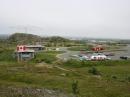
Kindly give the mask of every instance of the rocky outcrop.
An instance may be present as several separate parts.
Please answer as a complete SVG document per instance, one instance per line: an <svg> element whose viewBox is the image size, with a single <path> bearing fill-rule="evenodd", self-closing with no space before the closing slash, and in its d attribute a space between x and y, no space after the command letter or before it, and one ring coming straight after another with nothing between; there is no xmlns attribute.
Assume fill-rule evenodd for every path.
<svg viewBox="0 0 130 97"><path fill-rule="evenodd" d="M57 90L51 90L43 88L34 88L28 87L30 88L24 87L20 88L12 87L1 87L0 92L0 97L76 97L74 95L65 93L63 91Z"/></svg>

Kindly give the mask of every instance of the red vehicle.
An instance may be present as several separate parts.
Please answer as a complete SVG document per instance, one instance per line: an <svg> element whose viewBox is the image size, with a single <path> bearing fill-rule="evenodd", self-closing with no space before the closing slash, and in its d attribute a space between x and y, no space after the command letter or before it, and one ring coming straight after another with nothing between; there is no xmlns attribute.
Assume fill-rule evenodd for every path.
<svg viewBox="0 0 130 97"><path fill-rule="evenodd" d="M96 46L98 47L93 47L92 50L95 51L100 51L104 50L104 48L100 46Z"/></svg>

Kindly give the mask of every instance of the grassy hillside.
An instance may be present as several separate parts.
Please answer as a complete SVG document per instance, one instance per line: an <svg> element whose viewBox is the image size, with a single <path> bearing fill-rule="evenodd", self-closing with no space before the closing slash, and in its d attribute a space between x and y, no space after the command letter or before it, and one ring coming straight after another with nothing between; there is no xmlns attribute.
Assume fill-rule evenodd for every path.
<svg viewBox="0 0 130 97"><path fill-rule="evenodd" d="M10 36L9 36L8 40L10 43L14 42L12 43L17 43L18 44L19 43L24 44L37 42L41 40L41 37L36 35L30 34L20 33L16 33L14 34Z"/></svg>
<svg viewBox="0 0 130 97"><path fill-rule="evenodd" d="M69 39L68 39L61 37L56 36L50 37L43 37L31 34L21 33L15 33L11 35L10 35L8 39L9 42L11 43L15 43L19 44L17 43L26 44L35 44L36 42L40 42L43 43L41 42L55 43L69 42Z"/></svg>
<svg viewBox="0 0 130 97"><path fill-rule="evenodd" d="M69 93L72 93L72 84L74 80L77 80L78 82L79 94L81 97L129 97L130 83L130 73L129 68L130 70L130 65L126 64L118 65L118 64L111 66L102 65L100 66L95 66L96 70L101 73L97 74L94 74L88 71L93 67L78 67L78 68L62 66L62 67L71 71L67 71L61 70L59 69L54 67L50 67L45 65L32 64L26 63L9 63L11 64L5 63L0 63L0 84L5 87L5 86L9 87L20 87L18 88L27 87L34 87L41 88L43 87L48 89L52 89L65 91Z"/></svg>
<svg viewBox="0 0 130 97"><path fill-rule="evenodd" d="M71 60L64 62L60 61L62 60L57 60L56 55L64 52L50 51L46 51L38 53L34 59L28 62L18 62L14 59L13 54L14 48L13 50L13 45L8 44L8 46L5 44L1 42L0 51L0 96L5 97L38 97L38 95L43 96L42 92L37 92L39 91L43 91L43 88L49 90L59 91L64 93L64 92L68 94L75 93L74 91L77 91L77 97L130 97L130 60L110 61L111 60L105 61L81 61ZM16 40L15 43L17 40L16 38L12 41ZM74 82L78 82L75 85ZM33 95L32 96L33 93L37 93ZM24 36L22 37L26 39L25 37ZM64 96L60 96L58 97L62 97Z"/></svg>
<svg viewBox="0 0 130 97"><path fill-rule="evenodd" d="M18 95L21 95L20 92L14 92L10 93L10 91L14 91L14 89L26 89L31 90L40 89L44 87L45 89L54 90L59 90L68 93L73 93L72 85L74 81L78 81L78 86L79 94L76 94L80 97L130 97L129 91L130 89L130 62L129 60L123 61L102 61L98 62L94 61L93 62L87 61L82 61L70 60L66 62L59 61L54 63L55 60L56 62L56 55L59 53L63 53L61 52L54 52L52 51L39 53L36 58L37 59L30 61L32 62L21 62L19 63L14 60L12 56L12 51L8 50L10 51L5 51L1 52L0 61L0 92L1 90L0 95L6 95L6 97L11 97L9 96L14 95L14 97L18 97ZM26 94L25 96L29 95L25 93Z"/></svg>

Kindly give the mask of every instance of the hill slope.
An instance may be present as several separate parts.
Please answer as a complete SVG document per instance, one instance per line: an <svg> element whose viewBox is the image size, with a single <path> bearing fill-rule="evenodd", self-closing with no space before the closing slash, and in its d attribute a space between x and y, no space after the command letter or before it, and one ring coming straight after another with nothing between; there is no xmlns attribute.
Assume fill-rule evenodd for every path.
<svg viewBox="0 0 130 97"><path fill-rule="evenodd" d="M12 35L7 39L11 42L24 43L30 43L40 41L42 38L39 36L31 34L20 33L16 33Z"/></svg>
<svg viewBox="0 0 130 97"><path fill-rule="evenodd" d="M71 40L61 37L57 36L49 37L41 37L36 35L23 33L16 33L12 34L11 36L9 36L8 40L9 42L13 42L18 43L25 44L29 43L30 45L32 43L33 44L37 42L57 42L61 43L62 42L67 42Z"/></svg>

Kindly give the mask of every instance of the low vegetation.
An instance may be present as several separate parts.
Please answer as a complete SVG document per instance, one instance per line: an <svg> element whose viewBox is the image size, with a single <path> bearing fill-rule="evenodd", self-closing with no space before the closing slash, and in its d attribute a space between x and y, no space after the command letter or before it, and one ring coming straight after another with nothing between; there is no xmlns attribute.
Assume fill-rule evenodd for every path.
<svg viewBox="0 0 130 97"><path fill-rule="evenodd" d="M96 69L98 68L93 67L89 69L88 72L94 75L100 75L100 72Z"/></svg>
<svg viewBox="0 0 130 97"><path fill-rule="evenodd" d="M73 93L82 97L88 97L86 96L93 97L129 97L130 82L129 79L130 73L129 68L130 70L130 65L126 64L122 64L118 65L118 64L107 66L109 65L95 65L94 68L90 66L84 67L85 66L80 67L64 66L60 66L69 70L71 71L64 71L57 68L49 68L44 66L44 65L39 67L39 65L38 64L26 63L14 63L0 62L0 84L5 87L16 87L20 88L25 87L32 88L30 87L40 88L45 87L43 88L58 90L64 91L69 93ZM100 76L96 76L99 75L99 71L100 72ZM74 80L78 81L78 83L74 81ZM0 87L1 89L3 88L1 87Z"/></svg>
<svg viewBox="0 0 130 97"><path fill-rule="evenodd" d="M112 66L126 64L124 65L129 65L130 64L130 60L111 60L97 61L83 61L71 59L67 61L62 63L64 66L76 68L88 67L95 66Z"/></svg>
<svg viewBox="0 0 130 97"><path fill-rule="evenodd" d="M11 62L15 62L17 60L15 60L13 52L15 51L11 50L5 49L0 49L0 61Z"/></svg>
<svg viewBox="0 0 130 97"><path fill-rule="evenodd" d="M86 46L75 46L68 48L68 50L75 51L86 51L86 50L90 51L92 48L92 46L90 45Z"/></svg>
<svg viewBox="0 0 130 97"><path fill-rule="evenodd" d="M56 55L64 52L60 51L42 51L44 52L40 52L36 54L36 56L32 61L36 63L40 63L43 62L51 64L52 63L57 60Z"/></svg>
<svg viewBox="0 0 130 97"><path fill-rule="evenodd" d="M60 93L62 92L68 94L73 94L77 96L78 97L130 97L130 60L122 60L114 61L110 60L104 61L87 61L71 60L73 59L64 62L60 60L57 60L56 55L64 52L54 51L46 51L38 53L34 59L28 62L17 62L13 56L13 52L14 52L12 48L13 46L10 48L5 49L4 46L1 46L0 51L0 96L5 97L38 97L43 90L53 90L48 93L55 91L61 91L56 93ZM30 94L25 92L25 90L30 92ZM72 97L74 96L69 96Z"/></svg>

